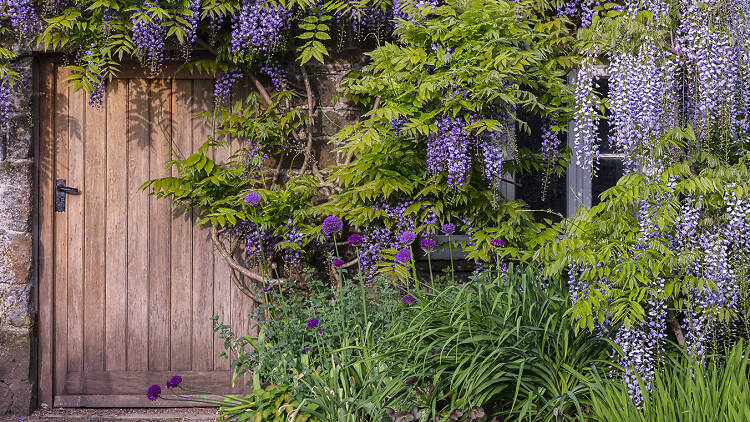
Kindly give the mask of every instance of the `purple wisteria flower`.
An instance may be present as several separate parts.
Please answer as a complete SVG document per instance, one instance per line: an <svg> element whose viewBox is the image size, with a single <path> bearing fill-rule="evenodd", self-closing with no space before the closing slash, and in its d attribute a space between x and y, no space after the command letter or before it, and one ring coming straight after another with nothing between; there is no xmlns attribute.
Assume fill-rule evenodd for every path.
<svg viewBox="0 0 750 422"><path fill-rule="evenodd" d="M433 240L429 238L425 238L421 240L420 245L421 248L424 252L429 253L433 251L436 246L436 242Z"/></svg>
<svg viewBox="0 0 750 422"><path fill-rule="evenodd" d="M356 247L357 246L361 245L363 242L363 238L361 235L357 234L353 234L348 237L347 242L351 245Z"/></svg>
<svg viewBox="0 0 750 422"><path fill-rule="evenodd" d="M328 216L324 221L321 227L324 234L329 235L341 232L343 228L343 223L341 219L335 216Z"/></svg>
<svg viewBox="0 0 750 422"><path fill-rule="evenodd" d="M409 248L401 248L397 253L395 259L397 261L404 264L408 264L411 260L411 252Z"/></svg>
<svg viewBox="0 0 750 422"><path fill-rule="evenodd" d="M248 204L252 206L256 205L261 201L261 197L259 193L252 191L254 192L250 192L245 196L244 201Z"/></svg>
<svg viewBox="0 0 750 422"><path fill-rule="evenodd" d="M345 262L342 259L338 258L334 260L333 261L332 263L335 268L339 268L343 266Z"/></svg>
<svg viewBox="0 0 750 422"><path fill-rule="evenodd" d="M402 244L407 245L412 243L416 238L416 234L410 231L406 231L401 234L399 238L399 242Z"/></svg>
<svg viewBox="0 0 750 422"><path fill-rule="evenodd" d="M444 224L441 228L441 230L444 234L449 235L453 234L455 231L455 225L452 223L446 223L448 224Z"/></svg>
<svg viewBox="0 0 750 422"><path fill-rule="evenodd" d="M411 294L407 294L402 298L403 302L407 304L408 305L413 305L417 301L416 297Z"/></svg>
<svg viewBox="0 0 750 422"><path fill-rule="evenodd" d="M491 246L496 247L494 248L499 248L503 247L506 243L505 241L499 238L495 238L490 241Z"/></svg>
<svg viewBox="0 0 750 422"><path fill-rule="evenodd" d="M162 391L160 386L155 384L150 387L149 388L147 392L147 398L152 401L153 401L157 400L160 396Z"/></svg>
<svg viewBox="0 0 750 422"><path fill-rule="evenodd" d="M175 375L166 383L166 387L172 389L170 388L175 388L181 384L182 380L181 376L177 375Z"/></svg>

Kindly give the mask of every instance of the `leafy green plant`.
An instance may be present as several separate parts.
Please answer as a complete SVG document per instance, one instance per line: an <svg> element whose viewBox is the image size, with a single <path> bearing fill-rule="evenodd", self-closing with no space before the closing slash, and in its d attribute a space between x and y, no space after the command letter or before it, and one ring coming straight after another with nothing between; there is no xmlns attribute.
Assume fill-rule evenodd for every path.
<svg viewBox="0 0 750 422"><path fill-rule="evenodd" d="M461 285L453 285L439 291L423 295L413 309L411 315L403 320L381 346L379 358L392 364L388 374L392 379L377 397L389 407L404 411L416 406L422 414L446 419L459 413L538 421L551 420L572 420L580 416L588 396L587 381L593 381L592 366L601 363L605 366L608 352L607 342L589 333L576 333L573 324L567 316L569 297L562 291L559 279L547 280L545 289L541 288L533 270L528 268L519 271L511 269L506 277L487 279Z"/></svg>
<svg viewBox="0 0 750 422"><path fill-rule="evenodd" d="M244 397L233 396L226 399L220 405L218 414L221 421L278 422L294 421L299 422L316 422L315 418L299 408L299 404L287 386L271 385L263 389L256 389L250 394Z"/></svg>
<svg viewBox="0 0 750 422"><path fill-rule="evenodd" d="M595 383L591 385L590 419L603 422L670 422L674 421L689 422L733 422L750 420L750 378L748 374L750 350L742 341L727 352L726 356L716 356L704 364L697 362L686 355L673 358L666 370L658 374L651 382L650 391L642 381L640 385L642 396L648 398L639 406L634 403L629 396L628 387L619 379L608 379L598 375Z"/></svg>

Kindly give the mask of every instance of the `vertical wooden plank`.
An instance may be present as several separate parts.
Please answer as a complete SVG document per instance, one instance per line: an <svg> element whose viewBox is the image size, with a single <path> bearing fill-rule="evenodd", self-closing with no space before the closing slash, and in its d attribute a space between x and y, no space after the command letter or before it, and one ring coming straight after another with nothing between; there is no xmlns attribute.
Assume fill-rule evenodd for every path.
<svg viewBox="0 0 750 422"><path fill-rule="evenodd" d="M236 286L231 285L232 305L231 318L233 331L239 335L253 335L252 331L254 327L253 321L251 317L254 309L254 302L240 291ZM242 83L233 88L232 97L233 103L240 100L244 101L249 92L249 85L247 80L243 78ZM242 146L243 139L232 138L230 142L229 152L232 154L238 151ZM245 384L250 381L250 375L245 375L242 380L237 380L238 385ZM255 281L248 281L252 284Z"/></svg>
<svg viewBox="0 0 750 422"><path fill-rule="evenodd" d="M171 215L168 201L150 196L149 248L150 252L148 264L150 277L149 282L149 302L148 306L149 318L149 370L168 370L170 366L170 293L171 251L170 247ZM164 136L171 136L171 81L164 79L156 79L149 82L150 108L149 112L150 166L149 179L171 176L165 165L170 158L169 140Z"/></svg>
<svg viewBox="0 0 750 422"><path fill-rule="evenodd" d="M68 212L54 213L54 236L55 240L54 251L55 279L54 308L55 330L54 348L55 352L54 369L55 373L54 382L54 394L62 394L64 389L65 376L67 372L68 352L68 282L68 229ZM70 131L69 104L69 90L64 79L71 75L69 70L57 68L56 73L55 100L55 138L54 142L55 178L69 179L68 148Z"/></svg>
<svg viewBox="0 0 750 422"><path fill-rule="evenodd" d="M172 370L187 370L191 368L192 335L192 272L193 268L192 261L193 254L191 213L175 207L172 211L171 230L171 307L171 328L170 357ZM190 154L192 147L192 94L192 80L172 80L172 95L171 99L173 120L172 135L173 146L175 153L184 157ZM176 171L172 168L172 175L177 176ZM206 292L196 292L201 295ZM162 143L163 137L158 138Z"/></svg>
<svg viewBox="0 0 750 422"><path fill-rule="evenodd" d="M202 227L193 226L193 255L192 259L193 271L193 292L192 296L193 322L193 337L192 346L193 370L213 370L214 355L212 323L210 319L214 313L214 253L210 235L210 228L206 226ZM193 85L193 112L209 110L212 105L213 83L207 80L194 80ZM196 151L206 140L210 132L209 124L197 117L190 120L193 142L192 151Z"/></svg>
<svg viewBox="0 0 750 422"><path fill-rule="evenodd" d="M84 205L85 199L88 194L85 177L85 159L84 138L86 97L83 90L75 92L69 87L69 134L68 163L69 167L67 185L77 187L82 193L78 196L68 195L66 202L66 213L68 217L68 267L68 301L67 305L68 323L68 353L67 372L79 372L83 370L83 346L84 296L83 290L84 244Z"/></svg>
<svg viewBox="0 0 750 422"><path fill-rule="evenodd" d="M127 131L128 127L127 114L127 80L114 79L106 86L106 117L107 121L106 144L106 243L105 247L106 261L106 317L105 321L106 335L106 370L126 370L127 330L127 224L128 206L127 195L128 189L127 170Z"/></svg>
<svg viewBox="0 0 750 422"><path fill-rule="evenodd" d="M48 59L40 64L39 122L38 215L39 215L38 262L39 310L39 403L51 406L53 391L53 347L54 273L54 193L55 187L54 161L55 85L54 62Z"/></svg>
<svg viewBox="0 0 750 422"><path fill-rule="evenodd" d="M232 324L232 289L236 288L231 283L229 265L214 247L214 313L219 317L218 321L223 324ZM225 351L222 340L215 335L214 344L215 355L214 370L228 370L230 366L230 361L226 358L217 356ZM214 158L217 162L224 162L230 154L226 148L216 148L213 152Z"/></svg>
<svg viewBox="0 0 750 422"><path fill-rule="evenodd" d="M106 111L106 102L99 107L87 105L84 110L85 115L84 140L84 178L86 182L86 191L84 195L84 268L83 278L84 282L84 371L104 371L105 315L105 282L106 276L105 259L106 219L105 215L106 187L106 144L107 140Z"/></svg>
<svg viewBox="0 0 750 422"><path fill-rule="evenodd" d="M148 352L149 316L148 312L149 298L149 246L150 202L147 193L139 190L142 183L149 179L150 156L149 151L149 104L148 85L146 79L132 79L128 81L127 102L128 109L127 118L128 129L127 140L127 193L128 197L127 210L127 327L127 371L144 371L148 369Z"/></svg>

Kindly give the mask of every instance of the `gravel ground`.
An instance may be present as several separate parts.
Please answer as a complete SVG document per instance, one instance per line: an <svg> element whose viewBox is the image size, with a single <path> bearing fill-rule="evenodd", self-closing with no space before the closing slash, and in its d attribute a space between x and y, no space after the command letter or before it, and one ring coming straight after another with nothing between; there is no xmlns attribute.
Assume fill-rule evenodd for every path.
<svg viewBox="0 0 750 422"><path fill-rule="evenodd" d="M138 422L142 421L147 422L153 421L160 422L168 421L173 422L207 422L214 421L217 412L216 408L180 408L146 409L137 408L129 409L62 409L38 410L28 417L0 419L9 422L43 422L47 421L60 422L105 422L117 421Z"/></svg>

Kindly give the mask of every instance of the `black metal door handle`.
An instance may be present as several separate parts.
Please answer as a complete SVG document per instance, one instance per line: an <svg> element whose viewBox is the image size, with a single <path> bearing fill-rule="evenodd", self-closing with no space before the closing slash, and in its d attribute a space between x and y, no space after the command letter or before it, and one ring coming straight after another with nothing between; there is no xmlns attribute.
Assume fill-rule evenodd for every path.
<svg viewBox="0 0 750 422"><path fill-rule="evenodd" d="M80 191L76 188L64 186L58 186L57 189L58 191L63 192L67 194L80 194Z"/></svg>
<svg viewBox="0 0 750 422"><path fill-rule="evenodd" d="M66 205L66 195L69 194L77 195L81 193L77 188L70 187L66 186L66 182L65 179L57 179L55 185L55 212L64 212Z"/></svg>

